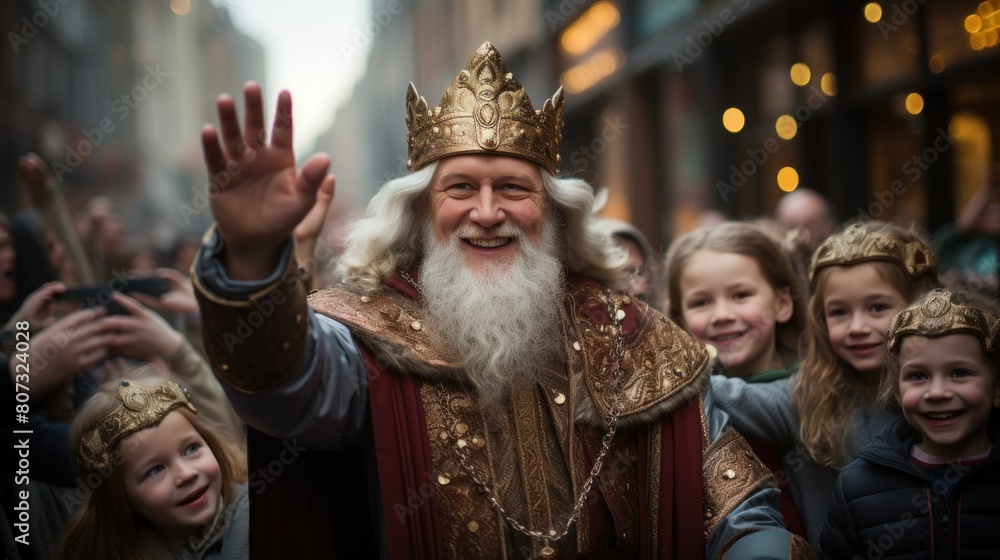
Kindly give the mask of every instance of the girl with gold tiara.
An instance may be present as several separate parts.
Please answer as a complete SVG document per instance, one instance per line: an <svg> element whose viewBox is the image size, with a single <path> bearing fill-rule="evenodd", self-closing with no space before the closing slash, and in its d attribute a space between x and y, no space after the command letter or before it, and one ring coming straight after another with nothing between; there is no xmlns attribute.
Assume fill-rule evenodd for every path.
<svg viewBox="0 0 1000 560"><path fill-rule="evenodd" d="M1000 494L1000 456L995 455L997 432L994 413L1000 404L1000 307L995 301L974 293L934 290L894 317L888 332L888 358L879 398L902 408L902 416L843 470L838 478L821 542L823 558L871 557L876 551L879 558L998 558L1000 547L995 532L1000 523L997 501Z"/></svg>
<svg viewBox="0 0 1000 560"><path fill-rule="evenodd" d="M248 504L244 453L198 414L185 389L173 382L143 374L141 367L127 380L111 383L93 395L79 412L73 426L72 441L74 455L90 491L86 499L70 520L60 556L64 559L102 558L111 559L235 559L247 557Z"/></svg>
<svg viewBox="0 0 1000 560"><path fill-rule="evenodd" d="M713 394L716 404L730 414L734 426L744 435L768 440L782 449L786 472L774 474L779 481L787 479L803 519L810 544L817 548L837 470L873 441L893 417L873 407L885 356L885 333L891 318L916 296L938 285L935 263L927 242L915 228L875 221L856 221L848 224L817 247L809 271L811 294L806 316L807 327L803 334L803 359L798 373L786 379L768 383L749 384L740 379L712 375Z"/></svg>

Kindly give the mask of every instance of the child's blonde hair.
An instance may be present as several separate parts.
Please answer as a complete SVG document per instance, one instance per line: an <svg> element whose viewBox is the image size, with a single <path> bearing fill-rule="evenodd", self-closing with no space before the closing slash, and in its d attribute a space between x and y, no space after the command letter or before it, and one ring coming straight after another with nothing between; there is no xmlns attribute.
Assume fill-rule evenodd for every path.
<svg viewBox="0 0 1000 560"><path fill-rule="evenodd" d="M836 354L830 342L825 313L825 296L830 273L836 268L868 264L874 267L880 277L891 286L908 302L918 295L939 285L933 257L925 237L915 224L890 223L864 220L850 222L820 245L816 250L810 270L813 292L808 307L807 324L804 336L804 354L797 383L793 391L793 404L800 418L800 439L816 462L837 469L844 455L851 417L857 395L862 386L851 367ZM917 258L907 257L914 252L921 253Z"/></svg>
<svg viewBox="0 0 1000 560"><path fill-rule="evenodd" d="M137 533L137 523L148 523L132 512L124 489L123 456L119 440L109 452L110 466L104 470L87 469L86 465L90 464L81 451L84 438L93 431L123 403L118 392L122 379L150 388L169 380L151 366L141 366L130 371L119 380L108 382L90 397L78 412L71 431L71 455L76 459L81 481L99 481L89 489L86 498L68 522L60 556L65 560L104 558L139 560L146 558L140 549ZM182 406L164 413L159 422L170 412L177 411L185 417L204 440L219 464L222 483L222 503L230 503L235 485L247 481L247 472L245 454L241 446L231 442L236 439L223 428Z"/></svg>
<svg viewBox="0 0 1000 560"><path fill-rule="evenodd" d="M772 289L776 291L787 289L792 302L793 312L789 321L775 324L775 347L785 366L798 362L799 337L804 325L803 296L804 291L800 277L794 271L788 254L776 239L758 226L747 222L726 222L711 228L697 229L676 239L669 248L666 259L666 271L667 299L665 306L672 320L683 327L683 309L680 291L680 280L684 269L694 254L703 249L742 255L752 259L757 263L761 273Z"/></svg>
<svg viewBox="0 0 1000 560"><path fill-rule="evenodd" d="M978 338L991 364L995 377L1000 375L1000 304L995 299L973 291L956 289L952 290L935 289L924 294L914 303L894 317L888 332L889 346L885 366L885 373L881 379L878 394L878 404L885 409L898 406L900 402L900 378L902 343L907 336L943 336L947 334L960 333L972 334ZM934 317L934 325L952 324L951 328L942 329L913 329L912 314L928 308ZM960 324L967 321L967 315L959 317L957 321L951 321L959 311L956 305L977 310L982 314L972 313L982 320L982 328L961 328ZM945 300L952 305L942 306L942 300ZM939 312L942 307L948 307L944 313ZM927 330L933 330L936 332L919 332Z"/></svg>

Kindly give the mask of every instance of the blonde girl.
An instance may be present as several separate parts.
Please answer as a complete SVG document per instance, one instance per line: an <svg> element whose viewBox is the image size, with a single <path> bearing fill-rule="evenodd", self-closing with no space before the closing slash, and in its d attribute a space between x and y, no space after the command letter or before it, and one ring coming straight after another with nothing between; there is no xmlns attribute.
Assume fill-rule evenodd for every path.
<svg viewBox="0 0 1000 560"><path fill-rule="evenodd" d="M848 433L853 413L860 406L873 402L886 355L886 331L893 316L917 296L939 285L933 256L926 241L913 227L872 221L853 223L818 248L809 271L813 294L809 305L802 372L793 395L795 407L803 413L799 432L801 440L818 464L837 468L850 459Z"/></svg>
<svg viewBox="0 0 1000 560"><path fill-rule="evenodd" d="M151 368L140 368L123 380L110 383L92 396L80 410L72 428L72 451L90 492L69 522L60 557L67 560L90 558L137 560L181 558L247 558L248 498L245 485L246 469L243 451L198 415L185 389L176 383L150 374Z"/></svg>
<svg viewBox="0 0 1000 560"><path fill-rule="evenodd" d="M886 330L893 315L919 294L939 285L933 256L925 239L915 226L873 221L855 221L847 225L817 247L809 271L812 294L807 309L807 325L803 337L803 356L799 372L788 379L768 384L748 384L737 379L712 378L713 398L731 416L734 426L746 435L764 439L778 445L784 452L785 471L775 474L779 481L786 479L805 522L808 541L817 548L837 470L875 439L894 416L873 406L886 352Z"/></svg>

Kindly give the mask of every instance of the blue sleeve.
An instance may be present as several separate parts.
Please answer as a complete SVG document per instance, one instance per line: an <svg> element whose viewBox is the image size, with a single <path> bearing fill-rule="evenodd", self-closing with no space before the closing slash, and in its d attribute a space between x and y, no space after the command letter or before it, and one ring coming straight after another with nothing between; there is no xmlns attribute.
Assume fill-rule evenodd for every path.
<svg viewBox="0 0 1000 560"><path fill-rule="evenodd" d="M204 252L200 253L196 265L195 272L202 284L214 294L227 300L245 300L251 295L270 285L275 284L281 277L294 253L294 244L290 238L284 248L277 267L273 273L266 279L249 281L241 280L235 280L229 277L221 260L225 247L217 231L214 231L205 244Z"/></svg>
<svg viewBox="0 0 1000 560"><path fill-rule="evenodd" d="M273 437L295 441L299 444L320 449L333 450L355 445L367 422L368 385L363 357L346 326L308 309L308 335L303 358L288 383L262 394L247 394L236 391L224 383L227 395L234 408L247 424ZM230 300L243 299L277 282L293 253L293 243L286 245L277 269L270 278L257 281L234 281L227 276L219 257L224 248L217 232L207 244L206 250L197 265L196 273L203 284L217 295Z"/></svg>
<svg viewBox="0 0 1000 560"><path fill-rule="evenodd" d="M723 548L734 538L742 533L749 533L738 539L726 553L726 560L761 558L787 559L789 555L789 546L791 535L784 527L783 519L778 510L780 491L777 487L763 487L748 495L745 500L721 520L709 536L706 546L706 558L713 559L720 557ZM704 396L704 405L710 440L714 442L726 431L732 428L728 415L713 402L713 386L709 386Z"/></svg>
<svg viewBox="0 0 1000 560"><path fill-rule="evenodd" d="M790 558L792 534L786 531L764 530L750 533L740 539L726 552L725 560L772 560Z"/></svg>
<svg viewBox="0 0 1000 560"><path fill-rule="evenodd" d="M727 413L733 425L742 435L759 438L774 444L783 449L792 449L799 441L799 420L792 403L792 390L798 374L788 378L764 383L748 383L743 379L726 377L722 375L711 375L712 390L716 406Z"/></svg>
<svg viewBox="0 0 1000 560"><path fill-rule="evenodd" d="M247 424L267 434L281 439L296 440L300 445L321 449L333 450L355 445L367 422L368 385L363 358L346 326L320 315L309 309L309 340L306 347L306 357L289 383L262 394L249 395L226 388L230 402Z"/></svg>

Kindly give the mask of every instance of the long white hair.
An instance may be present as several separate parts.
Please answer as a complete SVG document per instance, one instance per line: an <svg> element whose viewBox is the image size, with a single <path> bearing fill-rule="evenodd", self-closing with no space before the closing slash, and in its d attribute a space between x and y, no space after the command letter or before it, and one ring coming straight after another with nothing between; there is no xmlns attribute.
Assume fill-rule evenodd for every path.
<svg viewBox="0 0 1000 560"><path fill-rule="evenodd" d="M426 210L428 189L438 163L434 162L423 169L387 182L370 202L364 217L349 226L345 250L338 262L338 272L343 283L362 291L375 291L382 287L384 279L421 261L423 256L423 227L428 215ZM540 166L546 197L556 218L567 272L585 275L616 288L627 287L627 254L596 226L591 213L595 199L591 186L581 179L556 177Z"/></svg>

